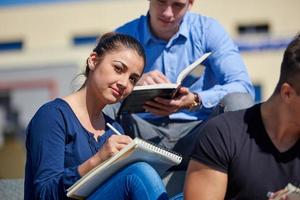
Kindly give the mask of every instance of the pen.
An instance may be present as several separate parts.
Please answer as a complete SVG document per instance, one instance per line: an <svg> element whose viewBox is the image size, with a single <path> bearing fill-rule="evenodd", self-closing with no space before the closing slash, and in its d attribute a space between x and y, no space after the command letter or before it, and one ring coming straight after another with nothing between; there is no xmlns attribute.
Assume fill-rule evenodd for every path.
<svg viewBox="0 0 300 200"><path fill-rule="evenodd" d="M109 123L107 122L106 124L112 131L118 135L122 135L120 132Z"/></svg>

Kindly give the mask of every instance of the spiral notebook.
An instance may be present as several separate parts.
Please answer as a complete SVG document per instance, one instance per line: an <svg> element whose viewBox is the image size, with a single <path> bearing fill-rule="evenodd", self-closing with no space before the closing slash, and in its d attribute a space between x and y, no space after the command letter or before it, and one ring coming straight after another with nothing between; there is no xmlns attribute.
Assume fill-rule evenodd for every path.
<svg viewBox="0 0 300 200"><path fill-rule="evenodd" d="M177 153L144 140L137 138L136 137L133 141L116 154L109 159L97 166L67 189L67 196L70 197L80 199L84 198L88 196L106 180L120 169L124 168L127 165L139 161L143 161L148 163L161 175L165 172L171 167L180 164L182 157Z"/></svg>

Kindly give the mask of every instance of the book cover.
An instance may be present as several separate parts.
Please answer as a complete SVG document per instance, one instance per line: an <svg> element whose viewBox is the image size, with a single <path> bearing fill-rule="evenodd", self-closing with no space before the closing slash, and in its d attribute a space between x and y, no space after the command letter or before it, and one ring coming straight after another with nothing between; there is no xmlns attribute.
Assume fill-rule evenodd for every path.
<svg viewBox="0 0 300 200"><path fill-rule="evenodd" d="M174 97L179 87L183 85L184 87L191 86L201 76L204 70L204 66L202 64L207 58L211 53L211 52L204 54L199 58L187 67L178 75L176 83L166 83L147 85L139 86L135 86L132 92L122 103L119 112L122 113L136 113L145 112L143 106L146 101L151 100L157 97L169 98L170 99Z"/></svg>
<svg viewBox="0 0 300 200"><path fill-rule="evenodd" d="M111 176L124 167L129 164L140 161L143 161L148 163L161 175L168 170L172 166L180 164L182 157L176 153L159 146L143 140L136 137L133 141L116 154L93 169L75 183L69 188L67 190L67 196L74 198L81 199L88 196L96 189L106 180Z"/></svg>

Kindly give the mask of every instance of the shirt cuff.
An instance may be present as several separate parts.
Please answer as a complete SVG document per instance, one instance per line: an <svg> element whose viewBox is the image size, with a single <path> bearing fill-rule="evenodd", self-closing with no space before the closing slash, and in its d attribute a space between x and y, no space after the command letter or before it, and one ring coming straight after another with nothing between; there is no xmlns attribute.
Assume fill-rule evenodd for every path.
<svg viewBox="0 0 300 200"><path fill-rule="evenodd" d="M220 101L223 97L225 95L222 95L222 94L212 90L206 90L201 92L200 91L199 96L201 99L202 106L206 108L211 108L217 106Z"/></svg>

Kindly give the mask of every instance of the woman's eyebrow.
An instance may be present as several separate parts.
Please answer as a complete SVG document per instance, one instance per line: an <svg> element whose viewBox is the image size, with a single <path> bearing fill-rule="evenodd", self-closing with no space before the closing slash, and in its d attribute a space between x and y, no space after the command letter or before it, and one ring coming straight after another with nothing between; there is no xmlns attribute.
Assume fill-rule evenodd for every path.
<svg viewBox="0 0 300 200"><path fill-rule="evenodd" d="M118 62L119 63L127 70L128 70L128 66L124 63L121 61L117 60L113 60L114 62ZM141 74L137 73L132 73L132 75L137 77L138 78L142 77L141 76Z"/></svg>
<svg viewBox="0 0 300 200"><path fill-rule="evenodd" d="M118 62L119 63L124 67L127 69L128 69L128 66L126 65L127 64L119 60L113 60L114 62Z"/></svg>

